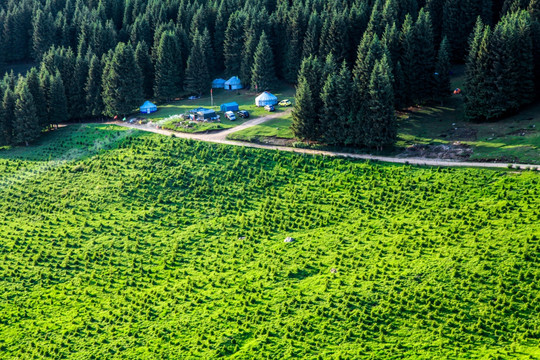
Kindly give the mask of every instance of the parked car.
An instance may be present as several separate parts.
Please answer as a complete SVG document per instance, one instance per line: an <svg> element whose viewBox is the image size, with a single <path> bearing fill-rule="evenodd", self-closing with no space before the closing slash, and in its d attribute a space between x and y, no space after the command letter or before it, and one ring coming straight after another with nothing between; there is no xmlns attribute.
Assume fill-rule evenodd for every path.
<svg viewBox="0 0 540 360"><path fill-rule="evenodd" d="M225 111L225 117L230 121L235 121L236 119L236 118L235 114L231 111L227 111L226 113Z"/></svg>
<svg viewBox="0 0 540 360"><path fill-rule="evenodd" d="M200 99L200 96L196 95L195 95L188 97L189 100L193 100Z"/></svg>
<svg viewBox="0 0 540 360"><path fill-rule="evenodd" d="M249 118L250 116L249 112L245 110L241 110L237 112L237 115L242 118Z"/></svg>
<svg viewBox="0 0 540 360"><path fill-rule="evenodd" d="M271 112L275 111L275 109L273 105L267 105L263 107L265 108L264 109L269 112Z"/></svg>
<svg viewBox="0 0 540 360"><path fill-rule="evenodd" d="M287 99L286 99L279 101L279 106L287 107L292 105L291 101Z"/></svg>

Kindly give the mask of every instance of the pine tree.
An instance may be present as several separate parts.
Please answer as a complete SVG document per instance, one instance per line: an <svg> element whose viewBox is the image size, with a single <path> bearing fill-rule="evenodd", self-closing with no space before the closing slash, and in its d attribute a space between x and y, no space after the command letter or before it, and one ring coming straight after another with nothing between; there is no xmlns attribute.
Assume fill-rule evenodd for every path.
<svg viewBox="0 0 540 360"><path fill-rule="evenodd" d="M246 34L246 38L243 50L242 51L242 56L240 73L240 77L243 83L249 86L251 85L252 71L254 58L253 55L256 51L258 40L254 31L250 31Z"/></svg>
<svg viewBox="0 0 540 360"><path fill-rule="evenodd" d="M198 30L195 30L193 43L187 64L185 86L186 90L193 92L200 95L208 89L211 83L210 72L207 62L207 57L205 51L202 46L202 39Z"/></svg>
<svg viewBox="0 0 540 360"><path fill-rule="evenodd" d="M38 138L40 134L39 120L37 116L33 98L31 94L25 79L20 76L15 91L15 102L13 128L13 141L15 145L24 144L28 145L28 143L32 142Z"/></svg>
<svg viewBox="0 0 540 360"><path fill-rule="evenodd" d="M254 55L254 61L252 71L252 87L261 91L269 89L275 82L274 58L272 50L265 32L263 32L261 36Z"/></svg>
<svg viewBox="0 0 540 360"><path fill-rule="evenodd" d="M39 74L36 68L32 68L26 75L26 81L30 92L34 100L34 104L36 108L36 113L39 120L39 124L40 128L44 128L48 125L47 110L47 105L44 90L40 83Z"/></svg>
<svg viewBox="0 0 540 360"><path fill-rule="evenodd" d="M320 30L322 26L321 20L317 12L313 12L310 16L307 29L303 43L302 58L306 58L311 55L319 53L319 46Z"/></svg>
<svg viewBox="0 0 540 360"><path fill-rule="evenodd" d="M450 45L448 41L447 37L444 37L440 45L437 58L437 62L435 70L436 72L436 81L434 97L441 100L449 96L451 91L450 72L450 61L451 57L450 52Z"/></svg>
<svg viewBox="0 0 540 360"><path fill-rule="evenodd" d="M380 151L384 147L389 146L394 144L397 135L396 120L394 109L394 100L391 77L390 76L391 72L388 58L385 54L382 59L376 62L370 81L368 102L369 112L366 116L367 120L365 124L364 142L366 146L375 148Z"/></svg>
<svg viewBox="0 0 540 360"><path fill-rule="evenodd" d="M15 102L15 96L13 91L8 87L6 87L3 93L2 103L0 107L0 144L5 145L9 145L13 143L13 129Z"/></svg>
<svg viewBox="0 0 540 360"><path fill-rule="evenodd" d="M435 51L430 15L421 8L414 28L415 66L414 80L411 85L414 102L420 103L431 97L435 84Z"/></svg>
<svg viewBox="0 0 540 360"><path fill-rule="evenodd" d="M403 92L403 97L406 105L412 104L415 97L414 91L418 88L417 83L417 56L416 51L417 49L415 41L415 33L414 26L411 15L407 15L401 29L400 36L400 42L402 51L400 60L403 72L404 87Z"/></svg>
<svg viewBox="0 0 540 360"><path fill-rule="evenodd" d="M112 54L111 58L105 65L102 80L102 96L104 104L104 114L108 116L114 116L120 114L128 114L136 108L140 104L143 99L142 88L142 79L141 72L136 63L133 49L130 44L119 43Z"/></svg>
<svg viewBox="0 0 540 360"><path fill-rule="evenodd" d="M79 54L76 59L73 73L73 77L66 81L63 78L64 86L67 84L68 89L66 96L69 96L68 103L68 113L70 119L81 119L88 116L87 112L85 86L88 75L88 70L89 66L87 58Z"/></svg>
<svg viewBox="0 0 540 360"><path fill-rule="evenodd" d="M321 98L323 105L321 113L321 131L323 140L329 144L347 144L348 142L350 123L350 105L351 83L350 73L345 62L343 62L341 69L337 72L329 74L321 92Z"/></svg>
<svg viewBox="0 0 540 360"><path fill-rule="evenodd" d="M93 55L90 61L88 76L85 84L85 88L87 111L88 114L93 117L96 117L101 115L103 111L103 103L101 95L102 89L102 76L103 70L101 60L95 55Z"/></svg>
<svg viewBox="0 0 540 360"><path fill-rule="evenodd" d="M65 88L61 77L59 72L56 72L56 74L50 78L50 88L48 108L48 117L52 124L58 124L64 122L68 120L68 110L67 101L65 93Z"/></svg>
<svg viewBox="0 0 540 360"><path fill-rule="evenodd" d="M135 52L135 59L137 64L141 71L143 78L143 93L145 98L153 98L153 86L154 74L153 65L149 54L149 50L146 42L143 41L138 43Z"/></svg>
<svg viewBox="0 0 540 360"><path fill-rule="evenodd" d="M320 115L318 109L321 109L323 105L320 95L320 90L324 84L324 67L318 58L310 56L303 60L299 73L297 89L295 100L295 106L293 110L293 122L292 127L295 136L303 140L320 140L322 131L320 121Z"/></svg>
<svg viewBox="0 0 540 360"><path fill-rule="evenodd" d="M54 34L52 30L54 27L53 19L50 13L45 13L39 8L33 18L32 46L34 59L39 60L43 53L48 50L53 43L53 36Z"/></svg>
<svg viewBox="0 0 540 360"><path fill-rule="evenodd" d="M245 15L239 11L235 11L229 19L227 28L225 32L225 36L223 48L225 67L228 75L236 76L240 73L241 65L241 61L240 57L244 43L244 33L243 24L245 20Z"/></svg>
<svg viewBox="0 0 540 360"><path fill-rule="evenodd" d="M292 83L296 81L302 58L302 43L304 35L304 22L302 10L299 6L295 6L289 14L289 18L287 22L287 27L288 41L286 42L286 46L284 64L285 65L284 72L284 76L287 81Z"/></svg>
<svg viewBox="0 0 540 360"><path fill-rule="evenodd" d="M295 137L301 140L318 140L319 127L319 120L316 114L318 111L313 101L314 95L308 84L307 79L303 77L301 77L298 82L295 99L295 105L292 114L292 121L291 128Z"/></svg>
<svg viewBox="0 0 540 360"><path fill-rule="evenodd" d="M173 33L169 31L167 31L162 34L157 52L157 56L155 64L155 71L154 92L156 97L168 100L176 95L181 89L180 85L183 81L183 76L178 59L182 55L179 51L179 45Z"/></svg>

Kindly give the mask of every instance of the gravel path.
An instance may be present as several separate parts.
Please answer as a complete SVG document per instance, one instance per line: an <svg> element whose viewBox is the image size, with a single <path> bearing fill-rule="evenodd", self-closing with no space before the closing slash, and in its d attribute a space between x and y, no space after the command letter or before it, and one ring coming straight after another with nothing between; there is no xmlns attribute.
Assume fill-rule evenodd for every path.
<svg viewBox="0 0 540 360"><path fill-rule="evenodd" d="M266 116L249 120L239 126L222 131L205 134L200 134L185 133L155 128L149 125L144 125L132 124L121 122L110 122L120 126L171 136L173 133L176 137L229 145L240 146L272 150L287 151L299 154L334 156L357 159L373 160L392 163L434 166L497 168L508 168L510 164L515 168L531 168L540 171L540 165L525 164L505 163L467 162L437 159L417 158L406 158L382 156L329 151L297 148L283 146L260 144L230 140L226 139L227 135L254 126L261 124L271 119L282 116L284 113L276 113Z"/></svg>

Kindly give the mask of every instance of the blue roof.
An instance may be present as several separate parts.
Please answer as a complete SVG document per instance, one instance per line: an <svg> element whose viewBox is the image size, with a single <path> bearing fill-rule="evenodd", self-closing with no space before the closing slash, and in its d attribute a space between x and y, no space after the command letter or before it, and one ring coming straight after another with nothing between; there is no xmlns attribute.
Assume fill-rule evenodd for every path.
<svg viewBox="0 0 540 360"><path fill-rule="evenodd" d="M158 107L156 105L149 101L145 101L145 103L139 108L141 109L154 108Z"/></svg>
<svg viewBox="0 0 540 360"><path fill-rule="evenodd" d="M231 102L229 103L225 103L220 106L234 107L234 106L238 107L239 105L235 102Z"/></svg>

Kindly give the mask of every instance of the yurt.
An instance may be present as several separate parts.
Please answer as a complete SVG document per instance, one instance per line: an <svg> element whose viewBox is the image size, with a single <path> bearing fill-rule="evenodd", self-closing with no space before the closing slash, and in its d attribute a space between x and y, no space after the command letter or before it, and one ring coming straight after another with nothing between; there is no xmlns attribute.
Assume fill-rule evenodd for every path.
<svg viewBox="0 0 540 360"><path fill-rule="evenodd" d="M223 89L225 85L226 81L226 80L219 78L214 80L213 80L212 84L212 88L219 89Z"/></svg>
<svg viewBox="0 0 540 360"><path fill-rule="evenodd" d="M242 89L243 87L240 80L237 76L234 76L232 77L224 83L224 89L227 90L233 90Z"/></svg>
<svg viewBox="0 0 540 360"><path fill-rule="evenodd" d="M266 91L261 94L255 99L256 106L260 107L268 105L276 105L278 102L278 98L274 95Z"/></svg>
<svg viewBox="0 0 540 360"><path fill-rule="evenodd" d="M157 111L157 106L151 102L150 101L146 101L140 108L140 113L142 113L149 114Z"/></svg>

